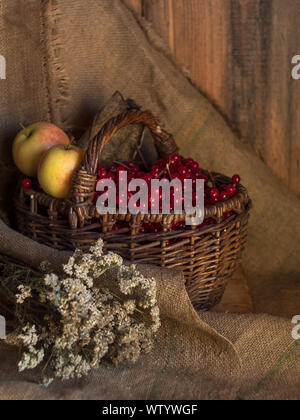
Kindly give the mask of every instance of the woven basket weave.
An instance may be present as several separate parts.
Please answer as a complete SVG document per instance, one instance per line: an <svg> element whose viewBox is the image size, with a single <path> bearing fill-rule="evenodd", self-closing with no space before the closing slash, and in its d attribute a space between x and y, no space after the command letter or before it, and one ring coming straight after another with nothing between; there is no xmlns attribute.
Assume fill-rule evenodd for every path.
<svg viewBox="0 0 300 420"><path fill-rule="evenodd" d="M101 237L104 241L106 249L116 252L128 260L138 263L148 263L168 268L177 268L183 271L188 292L192 302L197 310L207 311L221 300L228 280L235 270L246 242L249 213L251 202L245 188L239 184L237 195L225 202L205 207L205 218L214 218L217 224L200 228L191 226L188 230L168 232L174 223L185 220L185 214L154 215L150 214L127 215L113 214L99 215L93 202L95 193L96 175L100 157L103 149L119 129L132 124L143 124L151 130L160 157L170 156L178 150L173 137L163 130L158 120L148 111L129 110L107 122L98 135L94 137L90 143L81 168L75 176L71 195L68 200L57 200L44 193L24 189L20 186L15 201L18 228L21 232L39 242L60 250L88 249L94 241ZM144 223L160 223L164 231L154 234L139 234L140 228ZM230 179L220 174L213 174L216 185L232 183ZM128 222L129 227L113 232L113 226L119 222ZM224 221L223 214L233 210L235 215Z"/></svg>

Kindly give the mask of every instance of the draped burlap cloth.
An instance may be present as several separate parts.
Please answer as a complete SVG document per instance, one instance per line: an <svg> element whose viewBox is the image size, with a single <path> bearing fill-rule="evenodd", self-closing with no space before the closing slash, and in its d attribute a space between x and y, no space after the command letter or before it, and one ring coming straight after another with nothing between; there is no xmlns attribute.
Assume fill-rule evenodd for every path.
<svg viewBox="0 0 300 420"><path fill-rule="evenodd" d="M7 79L0 81L0 194L1 216L8 222L11 217L11 201L16 172L11 163L11 142L18 129L18 123L28 124L38 120L51 120L66 130L78 134L85 130L99 108L118 90L161 118L167 129L175 135L184 155L190 155L198 160L202 166L231 175L239 171L254 202L247 249L243 260L256 312L290 316L300 313L300 200L287 191L258 157L235 137L220 115L174 64L166 48L147 23L137 19L120 0L46 0L1 0L0 5L0 54L5 57L7 64ZM136 365L117 368L105 366L84 381L53 385L46 390L35 384L36 374L16 374L17 353L9 348L1 348L0 398L33 398L162 399L230 399L235 398L300 399L300 359L299 350L284 352L293 344L291 320L262 315L239 316L209 313L200 317L193 311L185 291L180 273L160 270L152 267L141 267L157 278L163 323L153 354L142 358ZM33 266L46 259L61 264L68 256L36 244L13 231L0 222L0 251Z"/></svg>

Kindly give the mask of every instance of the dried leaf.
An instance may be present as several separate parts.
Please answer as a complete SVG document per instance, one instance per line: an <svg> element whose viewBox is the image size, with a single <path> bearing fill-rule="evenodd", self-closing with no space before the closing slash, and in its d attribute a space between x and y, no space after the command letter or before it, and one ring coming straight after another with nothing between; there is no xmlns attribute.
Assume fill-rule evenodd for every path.
<svg viewBox="0 0 300 420"><path fill-rule="evenodd" d="M141 164L142 160L139 153L137 153L137 149L140 144L141 140L143 140L141 150L143 156L147 163L153 163L157 158L157 154L153 139L148 129L146 130L142 138L144 128L140 125L125 127L116 134L105 148L101 157L99 164L109 164L115 161L129 161L133 159L138 163ZM86 150L91 139L102 129L106 122L135 105L133 101L124 99L120 92L116 92L107 103L99 112L95 117L91 126L85 133L78 142L78 146L85 150Z"/></svg>

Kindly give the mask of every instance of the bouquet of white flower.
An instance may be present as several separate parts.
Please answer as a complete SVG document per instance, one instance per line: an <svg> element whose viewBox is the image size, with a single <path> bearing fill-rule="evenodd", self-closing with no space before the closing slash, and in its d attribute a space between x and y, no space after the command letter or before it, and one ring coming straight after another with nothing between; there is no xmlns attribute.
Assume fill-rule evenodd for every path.
<svg viewBox="0 0 300 420"><path fill-rule="evenodd" d="M136 362L141 354L150 352L153 345L153 339L160 326L160 320L156 297L156 284L154 279L146 278L138 272L135 266L124 265L122 258L113 253L104 253L101 239L87 253L77 250L64 267L62 275L49 272L39 277L36 273L28 271L27 275L14 277L10 283L7 278L0 278L0 293L5 296L9 293L15 297L15 317L17 321L13 336L22 347L23 351L18 370L33 369L39 365L43 366L43 383L48 386L56 377L65 380L86 376L93 368L97 368L103 360L109 360L117 364L129 361Z"/></svg>

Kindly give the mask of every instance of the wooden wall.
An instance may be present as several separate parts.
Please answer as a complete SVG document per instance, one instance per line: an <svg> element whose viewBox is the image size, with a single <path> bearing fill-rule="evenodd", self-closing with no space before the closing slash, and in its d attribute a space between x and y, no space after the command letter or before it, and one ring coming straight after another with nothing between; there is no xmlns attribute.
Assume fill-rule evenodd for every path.
<svg viewBox="0 0 300 420"><path fill-rule="evenodd" d="M239 133L243 141L250 143L259 155L290 189L300 194L300 81L293 80L291 76L292 65L291 60L294 55L300 54L300 0L125 0L134 10L151 22L154 28L169 45L177 61L189 71L192 79L218 107Z"/></svg>

